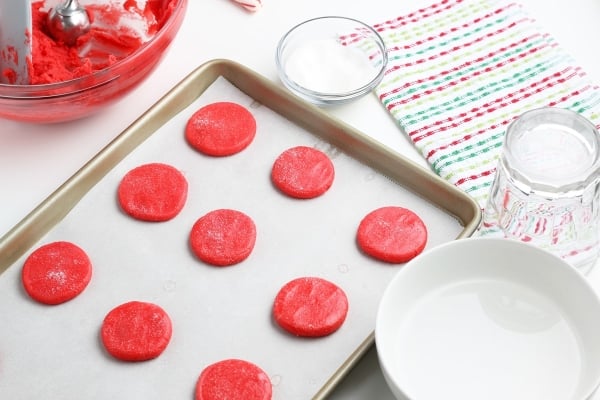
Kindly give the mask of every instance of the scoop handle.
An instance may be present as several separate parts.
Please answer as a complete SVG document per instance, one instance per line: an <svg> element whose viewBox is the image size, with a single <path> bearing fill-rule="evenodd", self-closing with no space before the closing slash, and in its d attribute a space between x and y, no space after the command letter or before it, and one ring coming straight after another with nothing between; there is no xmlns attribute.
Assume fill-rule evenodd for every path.
<svg viewBox="0 0 600 400"><path fill-rule="evenodd" d="M20 0L16 2L11 0L0 0L0 82L6 84L17 84L26 85L30 83L29 73L27 60L31 54L31 45L32 17L31 0Z"/></svg>

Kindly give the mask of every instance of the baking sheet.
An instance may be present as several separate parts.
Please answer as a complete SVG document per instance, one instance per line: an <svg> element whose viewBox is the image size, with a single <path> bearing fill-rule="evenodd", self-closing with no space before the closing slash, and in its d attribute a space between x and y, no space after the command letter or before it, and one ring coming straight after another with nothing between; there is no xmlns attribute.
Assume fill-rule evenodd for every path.
<svg viewBox="0 0 600 400"><path fill-rule="evenodd" d="M478 207L452 188L410 166L323 113L279 91L235 64L217 61L222 68L206 67L189 77L136 122L0 242L0 269L8 267L0 277L0 392L3 398L35 399L39 398L158 399L193 398L194 385L203 367L225 358L242 358L257 364L271 377L274 399L324 398L370 345L378 301L386 284L401 266L378 262L360 253L354 239L359 220L373 209L390 204L408 207L421 216L429 230L428 247L470 234L479 221ZM293 278L311 275L331 280L344 289L349 299L349 313L342 328L325 338L296 338L280 330L271 319L272 302L280 287ZM85 249L95 266L91 283L78 298L58 306L44 306L31 301L20 286L20 271L24 259L36 246L57 240L70 240ZM97 335L103 318L113 307L130 300L151 301L166 309L173 322L173 338L164 353L155 360L138 363L117 362L105 353ZM123 215L116 202L116 188L124 173L146 162L166 162L181 170L189 182L187 205L175 219L161 223L140 222ZM233 208L245 212L255 221L258 234L255 249L246 262L220 269L201 263L189 252L187 238L194 221L215 208ZM182 133L188 118L201 106L217 101L234 101L247 107L257 119L257 136L249 148L233 156L218 158L204 156L187 146ZM314 146L330 155L336 170L334 185L324 196L309 200L297 200L280 195L268 178L273 161L285 149L299 145ZM394 168L408 168L409 176L393 178ZM396 181L418 187L418 195ZM423 200L430 193L439 195L432 202ZM363 158L348 155L357 150ZM462 221L452 211L463 212Z"/></svg>

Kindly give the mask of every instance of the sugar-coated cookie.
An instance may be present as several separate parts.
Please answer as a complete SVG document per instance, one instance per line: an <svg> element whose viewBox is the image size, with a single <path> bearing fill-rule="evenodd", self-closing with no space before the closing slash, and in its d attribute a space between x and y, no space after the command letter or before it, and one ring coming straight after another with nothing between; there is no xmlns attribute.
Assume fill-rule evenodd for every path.
<svg viewBox="0 0 600 400"><path fill-rule="evenodd" d="M54 305L62 303L72 299L81 293L90 282L92 274L92 264L85 251L73 243L64 241L59 241L44 245L36 249L26 258L22 270L21 278L25 290L31 298L43 304Z"/></svg>
<svg viewBox="0 0 600 400"><path fill-rule="evenodd" d="M247 215L239 211L231 209L217 209L206 214L197 220L193 226L189 237L191 250L202 261L215 266L228 266L239 263L247 258L251 253L254 247L256 239L256 227L252 219Z"/></svg>
<svg viewBox="0 0 600 400"><path fill-rule="evenodd" d="M101 328L101 340L107 352L117 359L124 361L144 361L158 357L166 348L172 336L172 325L168 314L159 306L152 303L136 301L131 301L120 305L111 310L104 318Z"/></svg>
<svg viewBox="0 0 600 400"><path fill-rule="evenodd" d="M201 373L196 385L195 396L195 400L270 400L272 397L272 384L267 374L258 366L250 362L239 359L227 359L207 366Z"/></svg>
<svg viewBox="0 0 600 400"><path fill-rule="evenodd" d="M189 119L185 129L185 137L188 143L199 152L212 156L228 156L239 152L246 148L254 139L257 127L255 118L246 108L236 103L228 102L215 102L198 109Z"/></svg>
<svg viewBox="0 0 600 400"><path fill-rule="evenodd" d="M377 209L366 215L360 223L357 232L357 244L363 252L377 259L390 263L402 263L410 260L422 252L426 245L428 236L427 229L421 218L411 210L401 207L390 206Z"/></svg>
<svg viewBox="0 0 600 400"><path fill-rule="evenodd" d="M161 163L149 163L137 167L129 171L122 179L118 187L118 200L123 211L134 218L145 221L160 222L172 219L183 209L187 198L188 184L186 179L181 172L172 166Z"/></svg>
<svg viewBox="0 0 600 400"><path fill-rule="evenodd" d="M273 318L285 330L297 336L310 337L319 337L331 334L340 328L345 321L348 311L348 300L344 291L334 283L318 277L300 277L285 284L276 295L273 307Z"/></svg>
<svg viewBox="0 0 600 400"><path fill-rule="evenodd" d="M288 149L280 154L272 166L271 177L273 184L282 192L287 195L295 198L306 199L317 197L325 193L333 184L335 173L334 165L328 156L324 153L314 148L306 146L299 146Z"/></svg>

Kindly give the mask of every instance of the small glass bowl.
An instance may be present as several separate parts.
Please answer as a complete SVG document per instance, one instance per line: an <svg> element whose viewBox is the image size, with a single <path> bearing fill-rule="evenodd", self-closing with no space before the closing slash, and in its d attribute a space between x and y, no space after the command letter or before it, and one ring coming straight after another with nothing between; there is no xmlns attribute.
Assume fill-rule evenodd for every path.
<svg viewBox="0 0 600 400"><path fill-rule="evenodd" d="M372 91L381 81L384 75L388 60L385 43L379 34L371 27L355 19L337 16L326 16L308 20L297 25L287 32L278 43L276 54L276 63L280 79L285 86L296 95L314 104L322 106L342 104L355 100Z"/></svg>

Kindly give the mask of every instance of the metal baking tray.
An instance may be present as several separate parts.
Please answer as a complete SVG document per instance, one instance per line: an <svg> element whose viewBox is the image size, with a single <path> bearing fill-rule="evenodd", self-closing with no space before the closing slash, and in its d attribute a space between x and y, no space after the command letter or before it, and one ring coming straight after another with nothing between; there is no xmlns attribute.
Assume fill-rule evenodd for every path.
<svg viewBox="0 0 600 400"><path fill-rule="evenodd" d="M413 209L425 220L430 235L427 247L471 235L480 223L480 208L473 199L449 183L318 108L295 97L275 83L231 60L212 60L198 67L135 121L20 222L0 240L0 289L5 301L0 302L0 392L11 393L22 399L33 381L44 383L29 391L31 396L69 390L73 397L86 397L94 389L97 398L127 398L143 390L147 399L192 397L194 379L205 365L219 357L245 357L261 366L271 376L275 399L308 398L325 399L373 345L374 314L382 290L401 265L391 265L372 260L359 252L353 240L354 229L362 216L376 206L393 203ZM269 305L277 290L288 278L316 273L339 283L349 296L350 310L346 323L329 337L309 340L289 337L271 323ZM174 323L174 336L167 350L157 360L128 367L103 354L95 333L107 309L131 297L165 303ZM25 257L39 244L59 238L76 242L99 259L90 285L81 296L63 305L49 307L33 303L20 288L20 268ZM124 172L144 162L161 161L179 166L190 181L189 204L175 222L150 224L132 220L119 213L113 191ZM233 266L221 271L203 265L188 254L185 231L206 208L232 204L242 198L258 222L257 248L246 265ZM215 160L199 156L183 142L182 124L200 105L220 100L240 101L256 115L259 126L254 150L244 150L245 155ZM312 145L326 151L334 161L337 176L332 189L319 199L304 201L284 199L269 185L268 170L274 156L292 144ZM193 320L195 313L212 314L221 303L230 311L213 322L204 314ZM225 285L232 281L231 288L212 283L195 289L192 282L210 279ZM261 236L261 220L278 230ZM22 380L16 372L11 374L11 363L22 364ZM146 254L145 267L127 267ZM198 337L194 342L187 333L177 329L185 326ZM249 311L241 310L238 296L251 306ZM198 299L204 289L216 300ZM259 263L265 274L250 272ZM235 159L240 163L233 167L226 166ZM182 256L164 246L174 246ZM155 266L156 262L176 266ZM192 307L190 303L211 303ZM79 340L83 335L94 339ZM152 393L145 385L152 384Z"/></svg>

